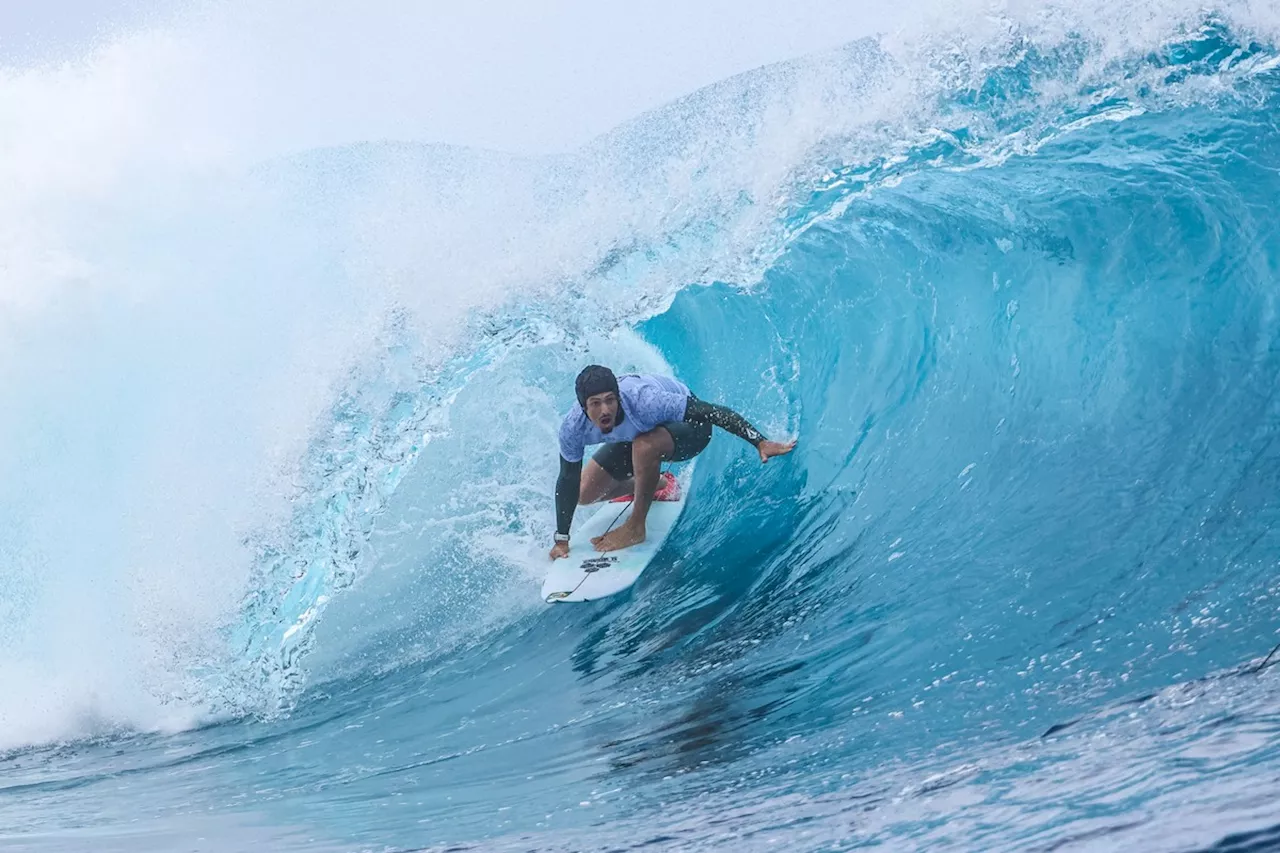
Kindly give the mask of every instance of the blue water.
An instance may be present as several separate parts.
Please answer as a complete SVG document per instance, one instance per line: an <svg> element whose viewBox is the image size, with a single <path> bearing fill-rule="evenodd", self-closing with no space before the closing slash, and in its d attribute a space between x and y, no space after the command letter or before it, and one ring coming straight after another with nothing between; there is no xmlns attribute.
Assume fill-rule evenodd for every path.
<svg viewBox="0 0 1280 853"><path fill-rule="evenodd" d="M1280 294L1280 51L1251 29L1200 12L1118 52L1074 32L1012 30L980 46L926 44L916 65L877 40L731 79L641 117L574 154L534 160L413 143L345 147L261 162L229 179L175 178L179 193L115 199L110 219L70 233L103 276L185 283L118 299L89 290L75 309L9 323L16 360L0 377L5 402L1 550L0 847L29 850L319 850L940 849L1269 849L1280 844L1280 669L1265 657L1279 640ZM604 603L547 608L537 595L551 528L554 432L585 362L674 372L702 397L730 404L798 449L762 468L748 446L720 433L696 466L687 512L634 590Z"/></svg>

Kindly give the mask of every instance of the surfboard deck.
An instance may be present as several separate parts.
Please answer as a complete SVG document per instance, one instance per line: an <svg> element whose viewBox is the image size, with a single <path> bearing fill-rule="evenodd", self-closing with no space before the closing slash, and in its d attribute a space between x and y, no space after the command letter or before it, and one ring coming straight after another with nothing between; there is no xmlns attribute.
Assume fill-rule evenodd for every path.
<svg viewBox="0 0 1280 853"><path fill-rule="evenodd" d="M686 490L682 487L679 499L670 501L653 501L646 520L646 541L618 551L602 553L595 550L590 540L623 524L631 517L632 502L600 504L573 535L570 556L564 559L555 560L542 587L542 597L546 603L579 603L597 600L623 591L633 585L660 548L685 506Z"/></svg>

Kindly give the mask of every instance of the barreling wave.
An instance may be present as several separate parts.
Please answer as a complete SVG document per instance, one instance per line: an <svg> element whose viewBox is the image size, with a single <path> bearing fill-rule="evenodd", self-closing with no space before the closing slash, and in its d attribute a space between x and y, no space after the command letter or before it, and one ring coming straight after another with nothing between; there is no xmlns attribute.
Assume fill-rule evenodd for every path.
<svg viewBox="0 0 1280 853"><path fill-rule="evenodd" d="M301 666L316 617L333 594L360 576L364 547L378 517L467 383L488 378L497 363L532 361L507 368L529 384L531 372L557 369L560 387L581 353L616 331L665 312L684 287L721 282L754 291L788 252L835 233L870 240L860 229L902 230L905 241L951 224L904 210L903 181L915 177L936 187L975 169L997 169L1013 158L1034 158L1045 145L1065 147L1097 125L1190 111L1249 107L1269 99L1277 55L1260 43L1239 40L1221 19L1211 17L1158 49L1100 61L1079 33L1044 46L1011 26L998 47L939 59L913 76L876 42L857 43L841 51L728 80L618 130L575 159L518 166L556 188L558 201L592 204L591 190L607 175L631 193L628 209L648 217L642 238L633 233L598 246L587 270L529 298L475 314L445 365L423 360L402 315L396 313L369 365L355 373L332 414L333 436L315 447L304 507L290 526L293 538L262 547L243 632L260 625L247 656L281 687L301 687ZM439 188L443 176L494 168L462 152L398 146L326 154L323 166L282 164L308 174L307 192L330 196L335 179L348 194L373 194L392 181ZM1016 243L1065 252L1045 226L1010 223L1012 191L980 192L994 178L965 176L964 199L939 199L945 213L983 217L967 225L1007 250ZM776 427L794 428L798 409L777 375L800 372L795 352L770 352L783 363L738 377L713 359L667 351L685 371L744 389L763 372L771 377L768 407ZM770 135L814 107L859 104L855 115L834 111L786 142L794 149L765 175L747 165ZM865 101L897 98L924 85L930 83L934 109L868 114ZM544 490L534 487L521 500L515 532L534 541L545 522ZM655 202L677 181L691 190L692 210L674 214ZM1138 166L1176 153L1175 139L1167 146L1128 152ZM532 452L521 484L545 479L546 463ZM803 293L804 304L829 304L839 293ZM433 470L422 475L443 492L454 487ZM860 260L868 270L882 265L870 255ZM527 348L568 352L527 356ZM1078 188L1045 185L1050 192L1075 192ZM362 179L350 181L353 161Z"/></svg>
<svg viewBox="0 0 1280 853"><path fill-rule="evenodd" d="M146 514L149 504L125 501L136 529L114 530L117 603L141 600L142 627L111 624L143 663L112 670L84 711L14 742L207 725L179 735L212 781L182 796L214 801L243 783L246 767L205 758L242 748L269 798L269 820L348 845L419 845L480 840L493 850L651 844L740 848L782 834L804 850L865 844L996 849L1107 841L1167 848L1265 829L1277 817L1239 791L1275 774L1271 650L1275 633L1276 364L1280 60L1263 9L1155 13L1051 8L874 39L729 79L643 116L568 156L530 158L411 144L361 145L264 162L229 185L197 185L173 221L135 223L130 246L165 237L210 258L202 233L231 234L229 257L142 326L110 327L114 353L164 393L134 400L144 414L177 411L195 397L151 359L160 340L183 370L208 377L248 340L231 380L202 392L239 405L199 427L243 429L250 438L220 445L201 518ZM675 372L702 397L730 403L771 433L798 437L796 453L762 468L732 438L718 437L699 462L685 515L635 591L615 603L546 609L535 596L550 530L555 428L583 361ZM34 565L80 565L13 492L2 497L19 520L5 540L14 652L49 610ZM181 584L136 557L161 521L238 567L205 608L186 608ZM159 771L136 734L131 768L163 817L175 809ZM299 375L311 377L285 425L256 417ZM183 349L191 308L210 308L216 332ZM159 472L185 449L165 446L145 484L190 497ZM89 497L73 505L106 530L114 518ZM251 512L228 514L225 496L248 493ZM36 399L18 375L10 399ZM73 358L75 378L106 383ZM107 271L132 254L97 257ZM334 801L381 806L325 811ZM152 345L135 352L122 328Z"/></svg>

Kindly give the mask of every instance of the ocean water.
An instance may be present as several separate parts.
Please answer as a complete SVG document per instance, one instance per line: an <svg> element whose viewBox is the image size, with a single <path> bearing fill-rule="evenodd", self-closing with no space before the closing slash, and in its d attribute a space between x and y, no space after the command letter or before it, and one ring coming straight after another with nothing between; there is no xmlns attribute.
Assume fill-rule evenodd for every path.
<svg viewBox="0 0 1280 853"><path fill-rule="evenodd" d="M848 850L1264 850L1280 847L1280 572L1280 218L1280 13L1269 3L1217 7L1013 5L949 14L726 79L643 114L570 152L533 157L414 141L358 143L222 160L216 139L156 135L143 123L95 124L103 94L144 86L135 52L182 64L181 43L147 35L104 48L92 74L56 67L0 74L0 178L0 599L0 848L19 850ZM689 506L655 561L630 593L590 606L544 606L538 594L553 522L554 436L579 367L593 360L624 370L667 370L798 449L762 468L746 444L719 433L692 474Z"/></svg>

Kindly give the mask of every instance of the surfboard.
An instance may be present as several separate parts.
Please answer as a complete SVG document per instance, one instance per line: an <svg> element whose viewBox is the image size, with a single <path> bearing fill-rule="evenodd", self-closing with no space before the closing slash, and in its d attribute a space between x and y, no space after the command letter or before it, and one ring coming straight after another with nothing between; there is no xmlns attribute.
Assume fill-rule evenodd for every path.
<svg viewBox="0 0 1280 853"><path fill-rule="evenodd" d="M654 500L646 519L646 541L627 548L605 553L597 552L590 540L623 524L630 518L632 506L630 501L599 504L578 530L573 532L570 557L554 561L542 588L542 597L546 603L579 603L597 600L624 591L633 585L660 548L685 506L685 490L682 486L676 500ZM690 464L683 479L687 483Z"/></svg>

